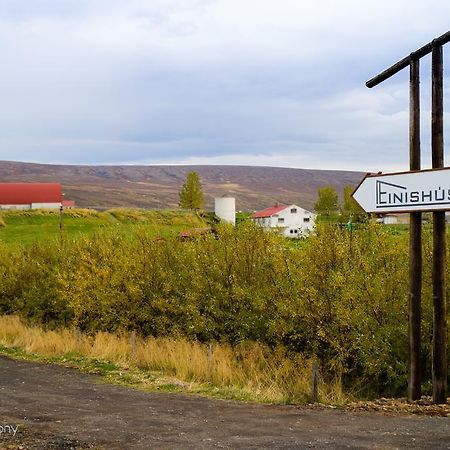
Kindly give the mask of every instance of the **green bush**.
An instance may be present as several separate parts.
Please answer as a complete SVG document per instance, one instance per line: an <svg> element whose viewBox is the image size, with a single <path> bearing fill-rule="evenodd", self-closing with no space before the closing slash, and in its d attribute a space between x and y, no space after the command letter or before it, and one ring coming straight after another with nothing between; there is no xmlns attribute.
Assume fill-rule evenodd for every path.
<svg viewBox="0 0 450 450"><path fill-rule="evenodd" d="M74 325L87 332L125 330L135 330L143 335L164 336L181 336L204 342L214 340L234 344L255 341L274 347L282 346L293 355L320 358L325 377L341 377L345 383L373 392L395 394L405 390L407 370L407 323L408 236L404 233L396 234L381 225L362 225L355 231L324 224L298 246L293 246L281 236L264 232L247 222L235 228L219 225L216 232L183 240L173 237L164 239L152 237L143 229L130 236L112 231L98 233L93 236L46 245L18 246L0 244L0 308L3 313L14 313L51 327ZM424 234L423 352L429 362L431 352L431 233ZM426 368L425 380L430 378L429 363ZM121 211L121 220L128 215Z"/></svg>

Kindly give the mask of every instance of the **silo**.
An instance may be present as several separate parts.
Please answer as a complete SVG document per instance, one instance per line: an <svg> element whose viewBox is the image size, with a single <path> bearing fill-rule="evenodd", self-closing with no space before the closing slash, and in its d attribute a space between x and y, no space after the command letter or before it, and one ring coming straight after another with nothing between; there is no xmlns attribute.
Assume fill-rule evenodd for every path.
<svg viewBox="0 0 450 450"><path fill-rule="evenodd" d="M215 200L215 213L217 217L224 221L235 225L236 220L235 201L235 197L216 197Z"/></svg>

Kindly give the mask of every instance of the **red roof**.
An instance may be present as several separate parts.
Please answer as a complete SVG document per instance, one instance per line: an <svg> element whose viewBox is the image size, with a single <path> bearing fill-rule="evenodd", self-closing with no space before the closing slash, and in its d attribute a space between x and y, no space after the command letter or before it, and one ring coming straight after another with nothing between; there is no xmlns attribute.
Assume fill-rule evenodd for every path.
<svg viewBox="0 0 450 450"><path fill-rule="evenodd" d="M62 191L61 184L57 183L0 183L0 204L7 205L24 205L34 203L58 203L62 201Z"/></svg>
<svg viewBox="0 0 450 450"><path fill-rule="evenodd" d="M252 216L252 218L261 218L270 217L280 212L288 207L288 205L278 205L280 204L273 206L265 209L261 211L255 212Z"/></svg>

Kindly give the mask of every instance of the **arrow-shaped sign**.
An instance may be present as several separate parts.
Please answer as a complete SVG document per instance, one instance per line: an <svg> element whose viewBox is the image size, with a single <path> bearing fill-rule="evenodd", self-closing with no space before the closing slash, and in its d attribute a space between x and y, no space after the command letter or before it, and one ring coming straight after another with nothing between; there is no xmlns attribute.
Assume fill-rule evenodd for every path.
<svg viewBox="0 0 450 450"><path fill-rule="evenodd" d="M376 213L417 212L445 210L450 210L450 166L442 169L434 169L419 171L387 174L367 175L353 193L353 197L366 212Z"/></svg>

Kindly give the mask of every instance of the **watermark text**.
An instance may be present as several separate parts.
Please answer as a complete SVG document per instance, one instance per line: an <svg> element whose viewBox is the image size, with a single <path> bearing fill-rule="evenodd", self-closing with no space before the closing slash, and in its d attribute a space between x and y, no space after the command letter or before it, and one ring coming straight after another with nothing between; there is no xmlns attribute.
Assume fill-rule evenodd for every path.
<svg viewBox="0 0 450 450"><path fill-rule="evenodd" d="M14 436L15 436L18 430L18 424L17 426L6 424L2 424L4 425L0 425L0 438L5 435L10 434L11 434Z"/></svg>

